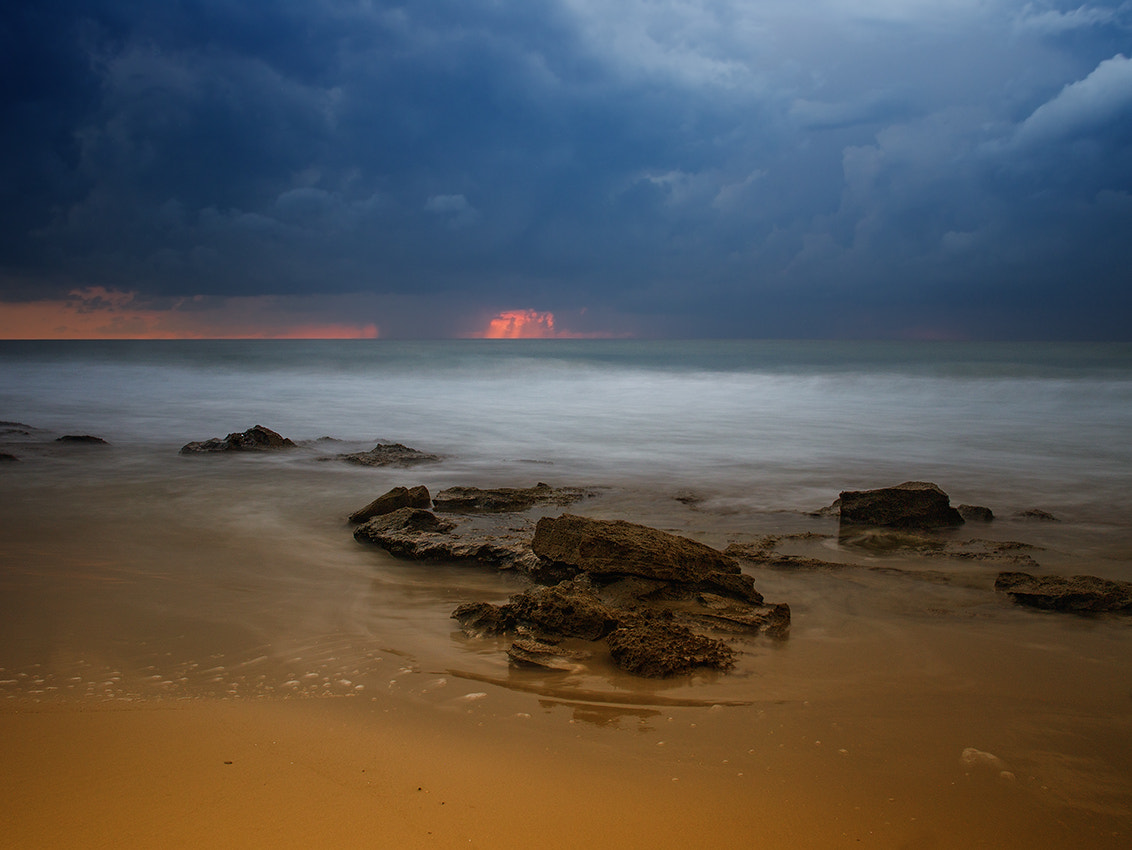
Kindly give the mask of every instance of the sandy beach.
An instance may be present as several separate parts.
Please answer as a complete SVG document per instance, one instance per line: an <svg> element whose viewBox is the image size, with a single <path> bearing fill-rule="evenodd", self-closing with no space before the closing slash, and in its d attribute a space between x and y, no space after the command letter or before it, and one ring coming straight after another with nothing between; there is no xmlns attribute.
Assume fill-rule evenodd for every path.
<svg viewBox="0 0 1132 850"><path fill-rule="evenodd" d="M523 716L482 720L476 711L449 716L443 725L327 701L301 703L206 701L81 709L0 712L4 844L13 847L514 847L682 847L706 844L724 847L863 846L888 847L1121 847L1121 817L1045 805L1022 777L1008 783L989 770L961 766L959 756L932 777L908 771L906 759L880 752L839 754L836 740L814 741L810 725L755 723L746 736L756 752L738 752L725 764L707 764L696 753L694 726L712 723L711 711L656 718L645 731Z"/></svg>

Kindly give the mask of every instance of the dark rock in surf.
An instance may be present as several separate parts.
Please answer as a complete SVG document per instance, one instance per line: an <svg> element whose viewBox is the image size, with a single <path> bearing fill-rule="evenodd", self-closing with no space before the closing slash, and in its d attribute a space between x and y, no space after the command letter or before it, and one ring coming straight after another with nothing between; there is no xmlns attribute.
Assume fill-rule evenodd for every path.
<svg viewBox="0 0 1132 850"><path fill-rule="evenodd" d="M452 487L438 493L433 501L437 512L455 513L493 513L524 512L538 505L566 506L586 498L596 495L597 491L578 488L556 487L540 482L531 488L505 488L483 489L475 487Z"/></svg>
<svg viewBox="0 0 1132 850"><path fill-rule="evenodd" d="M92 445L109 446L108 442L100 437L89 435L65 435L60 437L56 438L55 442L73 445Z"/></svg>
<svg viewBox="0 0 1132 850"><path fill-rule="evenodd" d="M544 562L595 577L635 576L718 591L759 604L763 598L754 589L753 580L743 574L735 561L721 552L696 541L645 526L618 520L600 520L566 514L556 518L544 517L538 521L531 548Z"/></svg>
<svg viewBox="0 0 1132 850"><path fill-rule="evenodd" d="M1087 575L1079 575L1070 577L1052 576L1037 576L1022 572L1003 572L998 575L995 582L996 591L1006 594L1019 604L1040 609L1085 614L1113 612L1126 613L1132 612L1132 582L1115 581Z"/></svg>
<svg viewBox="0 0 1132 850"><path fill-rule="evenodd" d="M428 453L397 443L391 444L377 444L373 449L363 452L338 454L335 459L359 465L373 467L382 467L386 466L403 467L426 463L435 463L443 460L442 456Z"/></svg>
<svg viewBox="0 0 1132 850"><path fill-rule="evenodd" d="M7 453L0 452L0 463L14 462L18 462L19 458L17 456Z"/></svg>
<svg viewBox="0 0 1132 850"><path fill-rule="evenodd" d="M972 505L962 504L956 509L965 522L989 522L993 521L994 517L992 510L988 507Z"/></svg>
<svg viewBox="0 0 1132 850"><path fill-rule="evenodd" d="M295 448L296 444L291 440L263 426L257 425L241 433L230 433L224 439L214 438L198 442L191 442L180 448L180 454L202 454L222 452L264 452Z"/></svg>
<svg viewBox="0 0 1132 850"><path fill-rule="evenodd" d="M350 515L347 520L352 523L360 523L375 517L391 513L401 508L430 508L432 503L428 489L421 484L412 488L406 488L402 486L395 487Z"/></svg>
<svg viewBox="0 0 1132 850"><path fill-rule="evenodd" d="M946 493L936 485L928 482L906 482L897 486L864 491L845 491L840 494L840 526L856 525L901 528L933 528L963 525L964 519L952 505Z"/></svg>

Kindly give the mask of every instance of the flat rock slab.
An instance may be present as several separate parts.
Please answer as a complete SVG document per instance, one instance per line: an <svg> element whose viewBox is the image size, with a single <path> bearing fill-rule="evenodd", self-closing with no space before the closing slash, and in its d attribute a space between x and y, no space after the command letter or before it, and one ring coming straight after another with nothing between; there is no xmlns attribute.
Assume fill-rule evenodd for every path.
<svg viewBox="0 0 1132 850"><path fill-rule="evenodd" d="M378 444L373 449L363 452L347 453L336 455L335 459L359 465L373 467L396 466L402 467L425 463L435 463L443 460L442 456L428 453L397 443L391 444Z"/></svg>
<svg viewBox="0 0 1132 850"><path fill-rule="evenodd" d="M556 487L540 482L531 488L505 488L483 489L475 487L452 487L437 493L434 500L435 509L439 512L456 513L490 513L523 512L539 505L567 506L583 499L597 495L598 491L591 489Z"/></svg>
<svg viewBox="0 0 1132 850"><path fill-rule="evenodd" d="M241 433L230 433L224 439L214 438L199 442L191 442L180 448L180 454L199 454L234 451L239 452L259 452L295 448L296 444L291 440L263 426L257 425Z"/></svg>
<svg viewBox="0 0 1132 850"><path fill-rule="evenodd" d="M965 521L957 509L951 507L948 495L936 485L928 482L906 482L896 486L864 491L844 491L839 495L841 526L859 525L901 528L934 528L962 525Z"/></svg>
<svg viewBox="0 0 1132 850"><path fill-rule="evenodd" d="M1037 576L1022 572L1004 572L999 574L995 582L995 589L1009 596L1017 603L1035 608L1084 614L1114 612L1127 613L1132 612L1132 582L1115 581L1087 575L1079 575L1070 577L1052 576Z"/></svg>
<svg viewBox="0 0 1132 850"><path fill-rule="evenodd" d="M540 562L530 549L531 522L519 519L509 523L493 523L485 527L467 519L455 520L444 519L423 508L402 507L390 513L369 519L354 530L354 538L360 541L374 544L399 557L428 561L471 562L503 570L516 569L528 573L538 568Z"/></svg>
<svg viewBox="0 0 1132 850"><path fill-rule="evenodd" d="M633 575L665 581L695 583L717 573L736 574L741 572L735 561L721 552L696 541L645 526L618 520L600 520L567 514L556 518L546 517L537 522L532 548L541 558L594 575Z"/></svg>

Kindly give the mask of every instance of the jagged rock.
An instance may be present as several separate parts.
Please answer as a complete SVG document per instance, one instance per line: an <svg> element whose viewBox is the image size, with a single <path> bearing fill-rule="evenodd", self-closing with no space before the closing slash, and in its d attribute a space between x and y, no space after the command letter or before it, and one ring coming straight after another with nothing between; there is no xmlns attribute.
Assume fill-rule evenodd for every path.
<svg viewBox="0 0 1132 850"><path fill-rule="evenodd" d="M1086 614L1110 612L1132 612L1132 582L1115 581L1087 575L1079 575L1070 577L1052 576L1036 576L1022 572L1002 572L996 578L995 589L1008 595L1019 604L1042 609Z"/></svg>
<svg viewBox="0 0 1132 850"><path fill-rule="evenodd" d="M988 507L962 504L956 509L965 522L989 522L993 521L994 517L992 510Z"/></svg>
<svg viewBox="0 0 1132 850"><path fill-rule="evenodd" d="M410 489L402 486L395 487L360 509L354 512L349 516L348 521L352 523L360 523L377 516L384 515L405 507L426 509L432 506L429 492L425 486L419 485Z"/></svg>
<svg viewBox="0 0 1132 850"><path fill-rule="evenodd" d="M406 507L368 520L355 529L354 538L360 541L377 545L396 556L418 560L461 562L473 562L503 570L516 569L526 573L537 569L540 563L529 546L530 523L478 527L466 520L458 522L438 517L429 510Z"/></svg>
<svg viewBox="0 0 1132 850"><path fill-rule="evenodd" d="M263 426L257 425L241 433L229 433L225 439L212 438L202 442L191 442L180 448L180 454L194 454L233 451L266 451L295 448L294 442Z"/></svg>
<svg viewBox="0 0 1132 850"><path fill-rule="evenodd" d="M724 642L694 632L676 622L669 612L649 612L633 619L612 632L606 639L614 664L628 672L649 678L663 678L689 673L701 667L724 670L734 666L734 651Z"/></svg>
<svg viewBox="0 0 1132 850"><path fill-rule="evenodd" d="M557 488L541 482L530 488L506 488L482 489L475 487L452 487L438 493L433 501L438 512L459 513L487 513L522 512L541 504L565 506L594 495L596 491L577 488Z"/></svg>
<svg viewBox="0 0 1132 850"><path fill-rule="evenodd" d="M924 482L906 482L893 487L864 491L845 491L840 494L840 524L893 527L900 528L930 528L960 525L965 521L955 508L951 507L948 495L935 484Z"/></svg>
<svg viewBox="0 0 1132 850"><path fill-rule="evenodd" d="M99 437L90 435L65 435L57 438L54 442L79 445L110 445L107 441Z"/></svg>
<svg viewBox="0 0 1132 850"><path fill-rule="evenodd" d="M377 467L386 466L397 466L401 467L419 464L440 462L443 458L438 455L426 453L398 443L392 444L378 444L371 450L364 452L338 454L335 459L341 460L359 465Z"/></svg>
<svg viewBox="0 0 1132 850"><path fill-rule="evenodd" d="M504 607L512 621L540 637L574 637L592 641L600 639L618 626L618 618L584 582L566 581L552 587L542 587L514 595Z"/></svg>

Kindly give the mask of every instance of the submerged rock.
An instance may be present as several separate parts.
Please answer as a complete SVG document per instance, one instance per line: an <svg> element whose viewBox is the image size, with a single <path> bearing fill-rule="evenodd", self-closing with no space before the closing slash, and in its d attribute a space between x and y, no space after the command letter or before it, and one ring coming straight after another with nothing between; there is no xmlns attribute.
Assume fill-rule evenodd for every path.
<svg viewBox="0 0 1132 850"><path fill-rule="evenodd" d="M336 455L336 459L360 465L373 467L390 466L408 466L425 463L435 463L444 459L438 455L426 453L399 443L387 444L377 444L373 449L365 452L347 453Z"/></svg>
<svg viewBox="0 0 1132 850"><path fill-rule="evenodd" d="M438 512L458 513L497 513L526 511L537 505L548 505L565 506L595 495L597 491L578 488L561 487L557 488L541 482L530 488L506 488L482 489L475 487L452 487L438 493L433 501Z"/></svg>
<svg viewBox="0 0 1132 850"><path fill-rule="evenodd" d="M263 426L257 425L241 433L230 433L224 439L214 438L199 442L191 442L180 448L180 454L196 454L235 451L269 451L294 448L296 444L291 440Z"/></svg>
<svg viewBox="0 0 1132 850"><path fill-rule="evenodd" d="M999 574L995 582L995 589L1009 596L1019 604L1041 609L1086 614L1112 612L1132 612L1132 582L1117 581L1086 575L1068 577L1054 576L1037 576L1022 572L1004 572Z"/></svg>
<svg viewBox="0 0 1132 850"><path fill-rule="evenodd" d="M106 440L96 436L88 435L66 435L56 438L55 442L76 445L110 445Z"/></svg>
<svg viewBox="0 0 1132 850"><path fill-rule="evenodd" d="M17 456L4 452L0 452L0 462L16 462L19 460Z"/></svg>
<svg viewBox="0 0 1132 850"><path fill-rule="evenodd" d="M957 510L965 522L991 522L995 518L990 507L962 504L958 506Z"/></svg>
<svg viewBox="0 0 1132 850"><path fill-rule="evenodd" d="M1017 516L1022 519L1035 520L1045 522L1056 522L1059 520L1054 515L1042 509L1033 508L1020 512Z"/></svg>
<svg viewBox="0 0 1132 850"><path fill-rule="evenodd" d="M410 489L402 486L395 487L363 507L354 512L347 518L350 523L360 523L377 516L385 515L401 508L430 508L432 503L428 489L421 484Z"/></svg>
<svg viewBox="0 0 1132 850"><path fill-rule="evenodd" d="M845 491L840 494L840 522L842 526L859 525L901 528L932 528L962 525L964 520L958 511L951 506L948 495L936 485L928 482L906 482L896 486L865 491Z"/></svg>
<svg viewBox="0 0 1132 850"><path fill-rule="evenodd" d="M531 666L547 670L561 672L576 672L580 667L579 662L591 657L592 653L576 650L565 649L555 644L542 641L529 637L521 637L513 642L507 651L508 658L513 663L524 666Z"/></svg>

